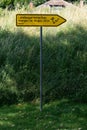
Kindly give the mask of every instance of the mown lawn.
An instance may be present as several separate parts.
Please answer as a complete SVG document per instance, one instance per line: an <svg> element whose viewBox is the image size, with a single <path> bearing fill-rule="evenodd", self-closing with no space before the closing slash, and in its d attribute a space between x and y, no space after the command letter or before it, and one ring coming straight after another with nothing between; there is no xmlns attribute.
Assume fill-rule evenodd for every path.
<svg viewBox="0 0 87 130"><path fill-rule="evenodd" d="M87 104L73 103L66 100L60 100L62 101L58 101L47 104L44 105L43 110L44 111L40 112L38 104L24 103L10 106L4 106L0 108L0 130L86 130L87 128Z"/></svg>

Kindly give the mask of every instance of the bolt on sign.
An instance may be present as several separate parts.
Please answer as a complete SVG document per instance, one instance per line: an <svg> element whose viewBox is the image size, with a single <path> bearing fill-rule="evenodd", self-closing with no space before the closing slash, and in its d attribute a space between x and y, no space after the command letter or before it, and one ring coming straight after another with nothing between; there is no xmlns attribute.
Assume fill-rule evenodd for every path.
<svg viewBox="0 0 87 130"><path fill-rule="evenodd" d="M62 17L56 14L17 14L16 17L16 26L42 26L51 27L55 27L60 25L65 22L67 22L65 21L67 20Z"/></svg>

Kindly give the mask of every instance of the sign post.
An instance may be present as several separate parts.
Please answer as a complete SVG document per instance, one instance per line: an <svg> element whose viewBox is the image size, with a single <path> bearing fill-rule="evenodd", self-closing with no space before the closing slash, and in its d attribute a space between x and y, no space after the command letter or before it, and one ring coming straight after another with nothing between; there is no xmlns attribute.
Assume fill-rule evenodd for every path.
<svg viewBox="0 0 87 130"><path fill-rule="evenodd" d="M43 66L42 68L43 64L43 61L42 56L43 58L42 54L43 50L42 52L42 25L40 28L40 111L42 111L42 76Z"/></svg>
<svg viewBox="0 0 87 130"><path fill-rule="evenodd" d="M42 111L42 93L43 95L42 90L42 75L43 77L42 71L43 67L42 58L42 27L56 27L64 23L65 21L66 23L66 19L65 19L62 17L56 14L17 14L16 17L16 26L21 27L32 27L30 26L36 27L40 27L40 111Z"/></svg>

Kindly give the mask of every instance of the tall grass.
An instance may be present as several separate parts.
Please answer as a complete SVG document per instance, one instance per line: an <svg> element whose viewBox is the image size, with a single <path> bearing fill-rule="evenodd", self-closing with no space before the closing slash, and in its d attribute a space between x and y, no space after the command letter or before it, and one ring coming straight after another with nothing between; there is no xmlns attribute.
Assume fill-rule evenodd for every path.
<svg viewBox="0 0 87 130"><path fill-rule="evenodd" d="M16 14L19 13L55 13L67 19L67 22L62 25L58 27L52 28L54 27L44 27L43 30L43 91L44 101L53 100L59 98L68 98L73 99L77 101L82 101L86 102L87 100L87 46L87 42L86 44L87 38L87 12L85 8L81 8L73 6L74 7L69 7L59 10L53 10L55 9L50 10L49 8L44 9L40 8L40 9L36 8L33 10L26 10L23 8L18 10L12 11L6 11L8 10L1 11L0 18L0 73L0 82L1 88L0 88L2 91L2 86L7 86L8 89L10 85L11 94L12 93L13 95L13 89L14 87L14 91L17 96L15 100L19 99L25 101L34 99L39 97L39 55L40 57L39 49L39 45L40 31L39 27L16 27ZM4 95L3 94L1 100L5 97L8 92ZM15 90L16 88L18 92L18 94ZM7 101L8 103L8 98Z"/></svg>

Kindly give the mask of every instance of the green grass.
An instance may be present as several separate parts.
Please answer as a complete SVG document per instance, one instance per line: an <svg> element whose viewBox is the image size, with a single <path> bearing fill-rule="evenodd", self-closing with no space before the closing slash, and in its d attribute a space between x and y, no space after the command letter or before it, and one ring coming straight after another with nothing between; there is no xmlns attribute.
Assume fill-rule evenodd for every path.
<svg viewBox="0 0 87 130"><path fill-rule="evenodd" d="M46 103L43 107L43 111L41 113L39 109L39 104L27 104L27 103L10 106L4 106L0 108L0 130L86 130L87 128L87 104L84 104L72 103L67 100L60 100L62 101L57 101L47 104Z"/></svg>
<svg viewBox="0 0 87 130"><path fill-rule="evenodd" d="M68 8L61 11L60 10L58 14L67 19L67 22L57 28L43 28L43 98L44 102L51 100L67 97L65 98L74 98L80 102L87 102L87 20L86 18L87 14L85 8L82 10L78 8L73 9ZM0 17L0 83L1 89L3 86L9 88L17 87L20 93L22 88L28 91L22 91L26 94L21 96L25 100L30 100L30 98L33 98L33 93L36 100L39 96L39 60L39 28L17 28L15 24L15 17L17 13L30 13L23 10L17 10L10 12L1 10ZM9 106L4 106L0 108L0 130L87 130L87 104L82 103L75 103L65 100L60 100L62 101L57 101L44 105L42 113L39 109L39 104L28 103L30 104L25 103ZM10 96L5 93L4 97L1 91L0 98L3 97L2 100L3 102L3 98L8 100ZM56 13L55 11L50 13ZM34 13L39 13L39 11ZM45 12L48 13L50 12ZM1 106L1 101L0 104Z"/></svg>
<svg viewBox="0 0 87 130"><path fill-rule="evenodd" d="M58 27L54 28L43 27L43 93L44 101L46 102L50 100L53 100L61 98L69 98L76 100L80 102L87 102L87 23L86 14L87 14L85 9L86 8L82 9L74 7L72 8L66 8L62 10L56 10L56 13L54 10L50 11L46 10L38 10L30 12L31 13L55 13L60 15L66 19L67 19L67 22L62 25ZM0 93L2 104L3 102L3 98L6 100L7 97L7 102L8 104L8 99L7 95L9 95L8 91L7 92L8 94L2 94L2 88L6 87L9 88L17 88L18 93L18 97L21 96L23 101L28 101L39 97L39 84L40 74L39 70L40 66L39 67L40 57L40 45L39 47L40 39L40 28L36 27L25 27L27 28L21 27L23 28L16 27L16 14L19 13L30 13L27 11L23 9L19 10L9 11L5 10L1 12L4 14L0 16L0 73L0 83L1 95ZM13 94L13 91L10 92ZM0 104L1 106L1 101Z"/></svg>

